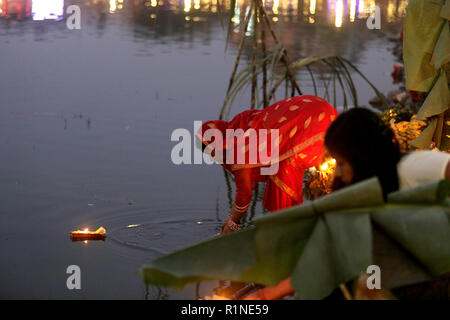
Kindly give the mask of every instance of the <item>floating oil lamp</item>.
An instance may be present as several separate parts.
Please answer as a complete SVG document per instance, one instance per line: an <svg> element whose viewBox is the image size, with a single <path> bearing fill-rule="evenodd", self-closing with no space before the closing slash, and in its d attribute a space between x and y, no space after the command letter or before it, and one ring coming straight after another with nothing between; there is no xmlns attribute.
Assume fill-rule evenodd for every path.
<svg viewBox="0 0 450 320"><path fill-rule="evenodd" d="M106 230L104 227L100 227L95 231L91 231L87 228L83 230L79 230L73 231L70 234L71 240L74 241L98 240L105 240L106 236Z"/></svg>

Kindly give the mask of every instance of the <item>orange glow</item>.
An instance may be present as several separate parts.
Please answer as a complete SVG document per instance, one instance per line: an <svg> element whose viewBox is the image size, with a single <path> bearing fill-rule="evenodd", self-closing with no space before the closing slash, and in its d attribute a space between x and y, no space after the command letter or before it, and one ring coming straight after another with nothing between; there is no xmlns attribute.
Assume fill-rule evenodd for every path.
<svg viewBox="0 0 450 320"><path fill-rule="evenodd" d="M329 159L322 163L319 167L320 171L324 173L332 173L334 170L336 164L336 160L333 158L329 158Z"/></svg>
<svg viewBox="0 0 450 320"><path fill-rule="evenodd" d="M85 234L90 233L89 229L87 228L83 229L85 230L80 230L72 231L72 233L76 233Z"/></svg>
<svg viewBox="0 0 450 320"><path fill-rule="evenodd" d="M70 233L71 239L75 241L94 240L104 240L106 236L106 230L104 227L100 227L95 231L89 231L89 227L82 230L77 230L73 231Z"/></svg>
<svg viewBox="0 0 450 320"><path fill-rule="evenodd" d="M227 297L214 294L211 296L207 296L206 295L205 300L232 300L228 298Z"/></svg>

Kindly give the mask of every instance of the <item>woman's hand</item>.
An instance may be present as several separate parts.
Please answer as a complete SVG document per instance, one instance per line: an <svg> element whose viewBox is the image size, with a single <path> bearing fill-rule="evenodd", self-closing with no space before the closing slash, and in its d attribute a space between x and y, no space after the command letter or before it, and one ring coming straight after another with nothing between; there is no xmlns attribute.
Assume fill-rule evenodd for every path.
<svg viewBox="0 0 450 320"><path fill-rule="evenodd" d="M277 284L278 285L263 288L258 290L258 292L247 297L243 300L277 300L294 293L294 289L292 287L290 282L292 278L288 277Z"/></svg>
<svg viewBox="0 0 450 320"><path fill-rule="evenodd" d="M222 224L222 227L221 234L223 234L239 230L240 227L239 224L235 223L232 219L231 217L228 217L226 221Z"/></svg>

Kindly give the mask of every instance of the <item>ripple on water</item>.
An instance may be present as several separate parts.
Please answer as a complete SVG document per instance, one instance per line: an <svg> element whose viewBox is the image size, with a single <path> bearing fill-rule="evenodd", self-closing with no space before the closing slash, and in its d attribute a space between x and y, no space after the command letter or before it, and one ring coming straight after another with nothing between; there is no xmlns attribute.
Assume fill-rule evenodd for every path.
<svg viewBox="0 0 450 320"><path fill-rule="evenodd" d="M119 209L113 211L105 212L97 220L93 222L106 227L108 232L108 244L122 256L133 257L137 254L142 257L142 252L148 252L151 258L155 258L160 255L168 253L184 246L192 244L213 236L220 232L221 223L214 212L214 208L202 207L196 205L188 206L184 205L182 206L160 207L150 207Z"/></svg>

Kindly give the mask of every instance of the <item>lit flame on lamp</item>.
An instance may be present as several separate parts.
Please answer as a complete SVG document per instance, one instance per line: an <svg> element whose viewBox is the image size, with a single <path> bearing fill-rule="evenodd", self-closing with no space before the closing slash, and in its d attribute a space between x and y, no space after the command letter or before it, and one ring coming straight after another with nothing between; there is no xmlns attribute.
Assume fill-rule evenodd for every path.
<svg viewBox="0 0 450 320"><path fill-rule="evenodd" d="M104 227L100 227L95 231L89 231L89 227L82 230L77 230L73 231L70 233L71 239L76 241L93 240L104 240L106 237L106 230Z"/></svg>
<svg viewBox="0 0 450 320"><path fill-rule="evenodd" d="M325 162L320 166L320 171L325 172L331 173L333 171L336 164L336 161L333 157Z"/></svg>
<svg viewBox="0 0 450 320"><path fill-rule="evenodd" d="M313 200L332 192L332 184L334 179L334 175L336 167L336 160L328 156L324 157L324 158L322 163L317 166L312 167L307 170L305 187L306 193L306 199Z"/></svg>

